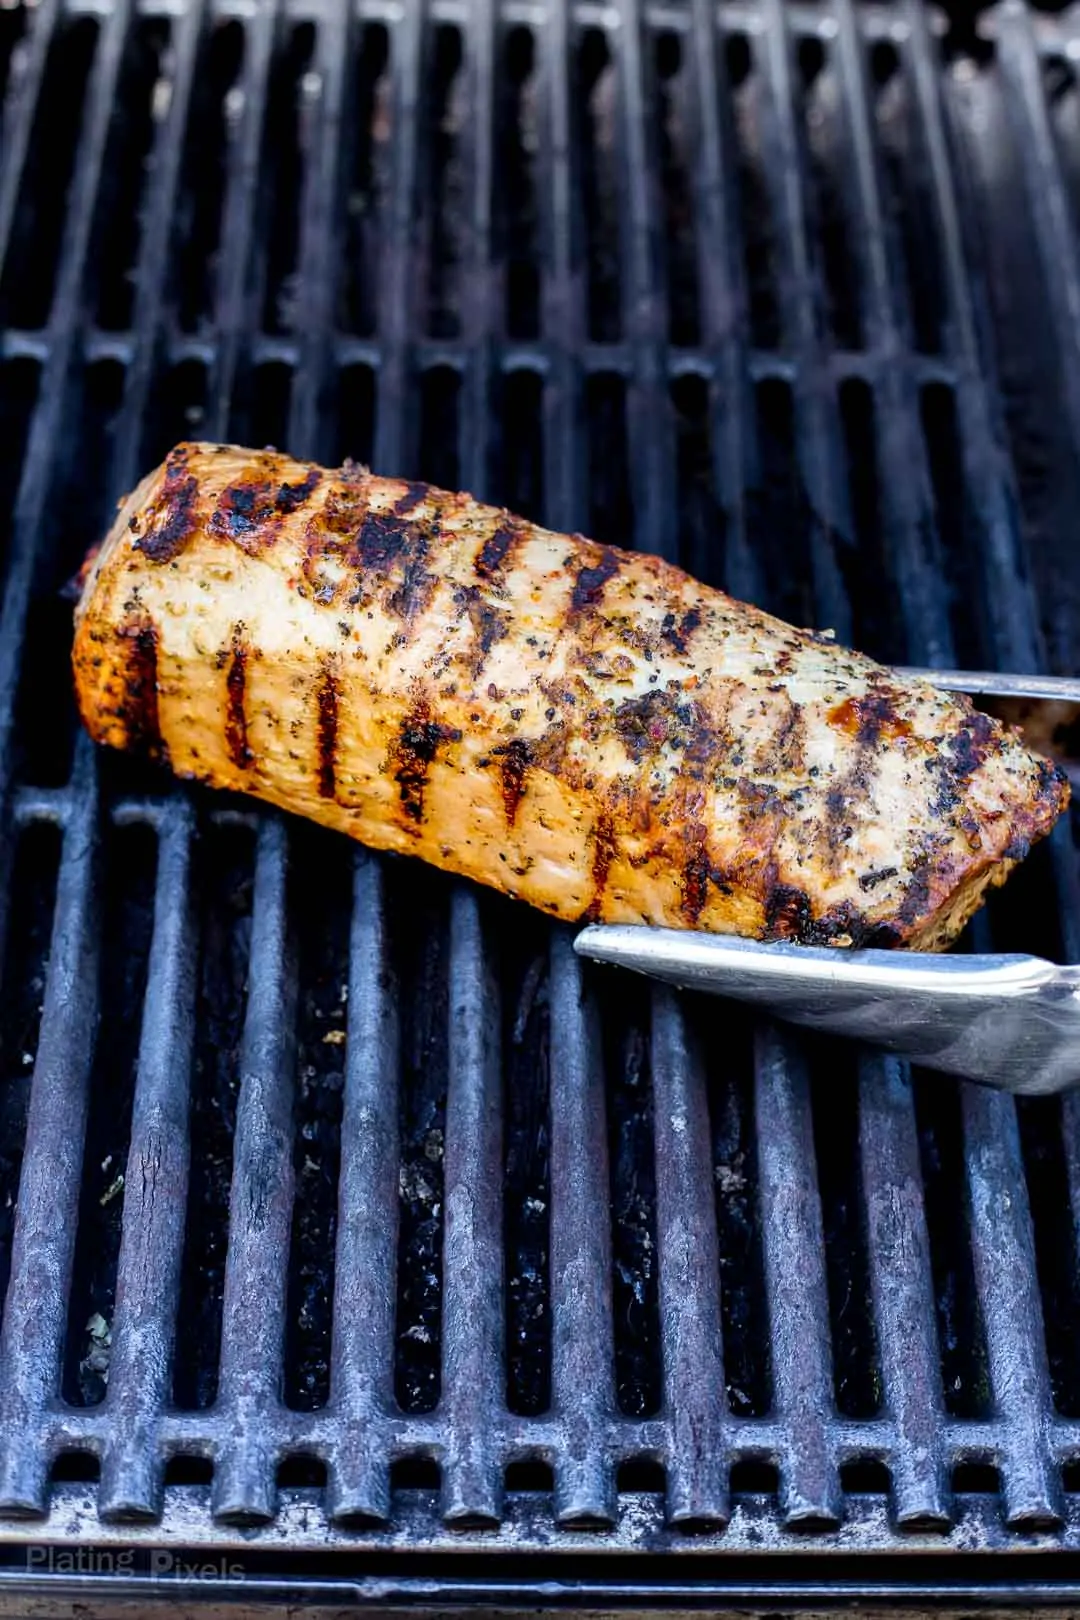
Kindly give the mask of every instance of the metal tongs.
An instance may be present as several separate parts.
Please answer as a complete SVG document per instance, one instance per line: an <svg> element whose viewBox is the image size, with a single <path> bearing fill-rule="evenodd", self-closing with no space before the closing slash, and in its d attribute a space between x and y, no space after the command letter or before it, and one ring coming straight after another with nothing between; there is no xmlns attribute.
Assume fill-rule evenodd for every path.
<svg viewBox="0 0 1080 1620"><path fill-rule="evenodd" d="M1080 1082L1080 966L1059 966L1033 956L993 954L946 955L878 950L843 951L641 926L592 925L575 938L576 951L598 961L623 966L678 985L752 1003L787 1021L875 1044L921 1065L1024 1094L1050 1093ZM1080 736L1080 679L917 669L902 671L945 689L965 692L1002 718L1021 727L1030 745L1057 758L1080 791L1075 757Z"/></svg>

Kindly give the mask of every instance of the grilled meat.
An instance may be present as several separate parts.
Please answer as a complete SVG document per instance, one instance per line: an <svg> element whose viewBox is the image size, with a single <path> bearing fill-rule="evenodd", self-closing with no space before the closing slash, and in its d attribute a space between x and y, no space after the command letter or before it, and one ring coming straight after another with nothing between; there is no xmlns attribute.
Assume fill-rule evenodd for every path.
<svg viewBox="0 0 1080 1620"><path fill-rule="evenodd" d="M811 943L942 946L1065 807L1068 788L1054 768L963 698L943 693L705 587L664 561L544 530L464 495L373 476L352 464L333 472L271 452L182 444L132 494L87 572L78 611L73 664L81 714L94 739L161 758L180 776L247 792L380 848L412 854L521 898L562 919L641 922Z"/></svg>

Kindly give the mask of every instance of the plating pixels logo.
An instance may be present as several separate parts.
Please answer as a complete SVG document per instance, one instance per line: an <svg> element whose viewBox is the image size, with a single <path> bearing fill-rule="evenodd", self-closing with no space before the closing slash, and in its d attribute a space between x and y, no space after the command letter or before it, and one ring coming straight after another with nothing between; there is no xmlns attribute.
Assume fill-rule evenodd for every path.
<svg viewBox="0 0 1080 1620"><path fill-rule="evenodd" d="M155 1580L200 1581L243 1580L246 1574L243 1564L225 1557L202 1559L192 1552L181 1553L167 1548L118 1548L87 1546L69 1547L46 1545L32 1545L26 1548L26 1567L28 1572L51 1575L148 1577Z"/></svg>

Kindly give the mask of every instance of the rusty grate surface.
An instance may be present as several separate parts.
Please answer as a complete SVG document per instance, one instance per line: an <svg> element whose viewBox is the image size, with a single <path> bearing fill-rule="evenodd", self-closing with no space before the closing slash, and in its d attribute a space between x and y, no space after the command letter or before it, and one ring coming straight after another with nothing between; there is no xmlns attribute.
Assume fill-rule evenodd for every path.
<svg viewBox="0 0 1080 1620"><path fill-rule="evenodd" d="M0 10L0 533L0 888L4 945L0 1007L0 1540L120 1540L316 1550L820 1553L1076 1547L1080 1539L1080 1112L1075 1098L1022 1103L751 1021L740 1012L580 969L566 933L509 904L93 753L75 727L65 670L70 609L56 594L137 474L180 436L228 436L466 487L549 522L674 556L704 578L891 659L1075 671L1080 657L1080 249L1080 36L1074 15L1033 13L1011 0L962 28L917 5L546 3L41 4ZM1080 961L1076 819L1039 851L982 924L982 941Z"/></svg>

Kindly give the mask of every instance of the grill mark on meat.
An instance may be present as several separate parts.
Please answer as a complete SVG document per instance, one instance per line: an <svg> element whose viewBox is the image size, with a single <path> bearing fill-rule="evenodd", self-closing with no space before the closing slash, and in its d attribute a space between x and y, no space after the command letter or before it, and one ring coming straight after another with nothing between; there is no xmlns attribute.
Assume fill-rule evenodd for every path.
<svg viewBox="0 0 1080 1620"><path fill-rule="evenodd" d="M822 835L822 858L830 872L838 873L845 857L845 847L854 832L852 813L856 806L873 802L873 775L878 770L875 748L867 745L857 747L850 767L826 791Z"/></svg>
<svg viewBox="0 0 1080 1620"><path fill-rule="evenodd" d="M773 767L778 773L800 774L803 766L805 719L802 707L793 700L785 688L780 688L785 711L771 748L765 752L768 763L762 766L766 769Z"/></svg>
<svg viewBox="0 0 1080 1620"><path fill-rule="evenodd" d="M507 559L520 537L521 530L513 524L502 524L485 540L474 561L474 571L481 579L489 580L502 572Z"/></svg>
<svg viewBox="0 0 1080 1620"><path fill-rule="evenodd" d="M598 814L591 833L592 849L591 868L592 896L585 912L586 920L595 921L600 917L611 865L617 850L613 819L609 810L601 809Z"/></svg>
<svg viewBox="0 0 1080 1620"><path fill-rule="evenodd" d="M411 553L404 555L401 581L391 593L387 602L388 609L404 621L410 628L429 606L437 584L436 577L427 567L430 543L427 535L415 529L410 537Z"/></svg>
<svg viewBox="0 0 1080 1620"><path fill-rule="evenodd" d="M148 616L129 621L119 632L127 644L127 673L120 716L124 725L129 748L153 758L168 758L161 734L158 699L158 633L156 625Z"/></svg>
<svg viewBox="0 0 1080 1620"><path fill-rule="evenodd" d="M621 569L621 558L614 547L596 547L597 560L593 566L583 564L576 577L571 598L570 610L573 616L597 606L602 598L607 584Z"/></svg>
<svg viewBox="0 0 1080 1620"><path fill-rule="evenodd" d="M352 549L354 565L360 569L387 573L395 562L410 550L421 537L415 525L389 514L369 511L360 524Z"/></svg>
<svg viewBox="0 0 1080 1620"><path fill-rule="evenodd" d="M457 609L468 616L473 632L472 643L461 656L473 680L479 681L492 648L508 634L512 623L511 614L487 601L477 587L461 586L454 591L454 599Z"/></svg>
<svg viewBox="0 0 1080 1620"><path fill-rule="evenodd" d="M313 467L308 472L303 480L295 484L281 483L274 498L274 510L281 515L291 514L306 502L321 482L322 474L320 469Z"/></svg>
<svg viewBox="0 0 1080 1620"><path fill-rule="evenodd" d="M225 740L230 759L238 768L247 769L254 758L248 742L246 707L246 689L248 650L244 640L244 626L239 622L234 628L231 652L226 680Z"/></svg>
<svg viewBox="0 0 1080 1620"><path fill-rule="evenodd" d="M929 903L932 889L932 850L924 845L909 861L909 878L895 915L895 924L899 937L906 937L925 912Z"/></svg>
<svg viewBox="0 0 1080 1620"><path fill-rule="evenodd" d="M707 898L710 872L710 863L707 842L708 835L706 826L700 822L690 822L685 831L686 853L683 865L681 910L689 925L694 926L698 922Z"/></svg>
<svg viewBox="0 0 1080 1620"><path fill-rule="evenodd" d="M406 485L405 493L399 498L394 507L394 514L399 517L407 516L419 505L425 502L432 493L431 486L422 482L411 482Z"/></svg>
<svg viewBox="0 0 1080 1620"><path fill-rule="evenodd" d="M336 798L337 754L339 711L339 685L334 663L328 659L322 664L317 689L317 718L318 786L320 796L325 799Z"/></svg>
<svg viewBox="0 0 1080 1620"><path fill-rule="evenodd" d="M393 767L394 779L398 786L401 806L407 819L418 826L424 819L424 803L429 769L442 743L460 741L462 733L456 729L432 721L428 702L422 700L417 703L401 725L397 739L391 746L389 762Z"/></svg>
<svg viewBox="0 0 1080 1620"><path fill-rule="evenodd" d="M525 776L533 761L530 744L525 739L517 738L492 750L493 755L499 759L501 790L504 809L508 826L514 826L520 804L525 792Z"/></svg>
<svg viewBox="0 0 1080 1620"><path fill-rule="evenodd" d="M187 448L179 445L167 458L163 487L150 515L147 531L134 539L133 546L157 565L172 562L186 546L194 533L194 512L199 490L199 479L188 471ZM130 520L137 529L137 517Z"/></svg>

